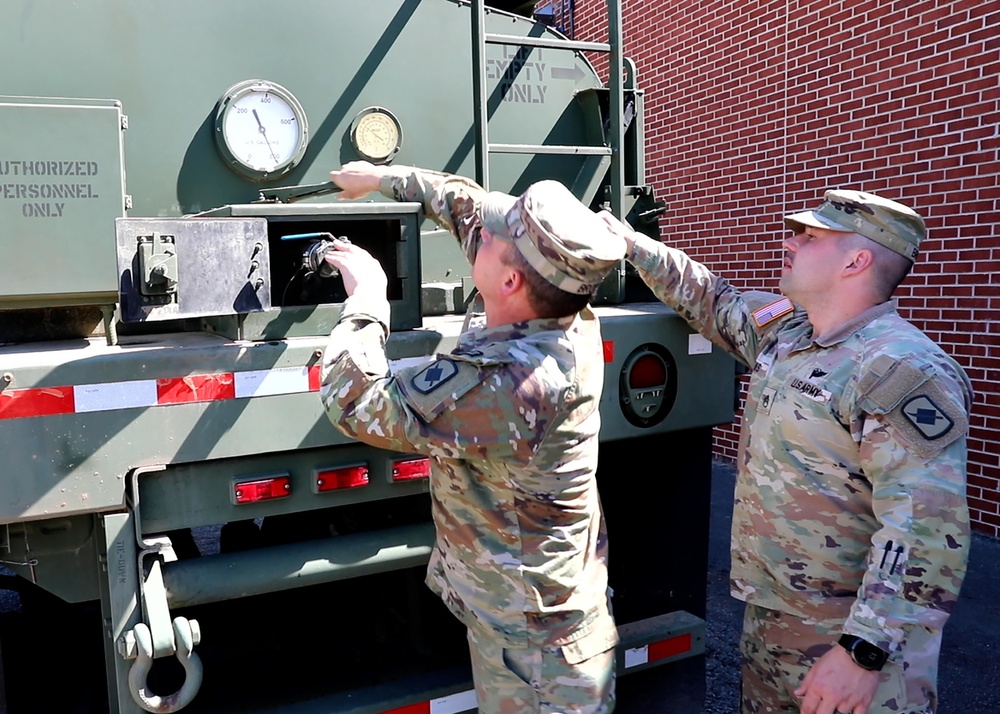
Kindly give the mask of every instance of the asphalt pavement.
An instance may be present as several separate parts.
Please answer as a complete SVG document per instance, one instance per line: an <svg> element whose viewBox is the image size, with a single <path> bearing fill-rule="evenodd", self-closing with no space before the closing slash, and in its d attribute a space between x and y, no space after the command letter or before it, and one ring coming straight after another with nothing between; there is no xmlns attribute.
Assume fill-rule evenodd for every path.
<svg viewBox="0 0 1000 714"><path fill-rule="evenodd" d="M945 627L938 677L940 702L937 714L984 714L1000 712L1000 544L1000 540L974 533L968 572L957 606ZM739 661L737 647L742 619L742 604L728 595L729 540L735 468L732 464L716 462L713 466L707 617L707 688L705 714L732 714L739 711Z"/></svg>

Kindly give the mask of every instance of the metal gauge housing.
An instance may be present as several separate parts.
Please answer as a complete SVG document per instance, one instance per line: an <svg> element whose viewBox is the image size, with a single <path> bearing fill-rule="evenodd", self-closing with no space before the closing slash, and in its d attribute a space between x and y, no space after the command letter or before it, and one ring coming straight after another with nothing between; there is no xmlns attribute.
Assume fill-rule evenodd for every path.
<svg viewBox="0 0 1000 714"><path fill-rule="evenodd" d="M289 90L273 82L254 79L240 82L227 89L217 104L215 127L216 142L221 154L231 168L244 176L261 181L277 178L291 170L303 158L308 142L308 124L304 108Z"/></svg>
<svg viewBox="0 0 1000 714"><path fill-rule="evenodd" d="M372 162L388 163L400 149L402 142L402 130L398 119L388 110L382 107L372 106L361 111L353 121L351 127L351 141L358 154Z"/></svg>

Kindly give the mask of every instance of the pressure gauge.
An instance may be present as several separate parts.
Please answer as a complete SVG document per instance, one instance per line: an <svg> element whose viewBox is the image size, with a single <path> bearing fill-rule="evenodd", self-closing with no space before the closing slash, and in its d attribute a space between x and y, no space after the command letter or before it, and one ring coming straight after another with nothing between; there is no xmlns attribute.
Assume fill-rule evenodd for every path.
<svg viewBox="0 0 1000 714"><path fill-rule="evenodd" d="M394 115L385 108L374 106L365 109L356 116L351 127L351 138L353 146L361 156L374 162L388 163L401 147L402 139L401 125Z"/></svg>
<svg viewBox="0 0 1000 714"><path fill-rule="evenodd" d="M245 80L228 89L219 100L216 111L216 142L221 154L231 168L243 175L260 181L274 179L290 171L303 157L308 143L308 125L303 107L290 91L275 83L259 80Z"/></svg>

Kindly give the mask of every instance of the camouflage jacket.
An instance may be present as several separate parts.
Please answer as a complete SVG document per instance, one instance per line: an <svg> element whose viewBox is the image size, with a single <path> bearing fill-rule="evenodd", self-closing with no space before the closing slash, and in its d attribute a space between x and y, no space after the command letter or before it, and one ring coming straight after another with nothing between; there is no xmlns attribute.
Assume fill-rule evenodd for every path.
<svg viewBox="0 0 1000 714"><path fill-rule="evenodd" d="M732 533L732 594L739 599L806 618L844 618L844 630L894 653L902 646L907 628L920 625L939 632L954 606L966 571L971 530L965 492L968 416L973 392L964 371L935 344L897 314L894 301L875 306L832 334L816 340L805 314L779 295L742 292L681 252L640 235L630 259L661 300L674 307L696 330L752 368L741 428Z"/></svg>
<svg viewBox="0 0 1000 714"><path fill-rule="evenodd" d="M394 450L420 453L431 457L431 502L437 536L428 569L427 583L466 625L488 628L509 646L560 645L568 658L579 661L611 648L618 638L607 604L607 538L595 480L603 370L599 323L589 309L569 318L537 320L491 328L467 326L453 352L390 374L384 352L389 303L363 304L354 297L346 301L342 318L334 329L324 358L322 396L329 417L341 432L366 443ZM467 255L474 260L480 232L473 210L482 189L466 179L399 167L381 188L396 199L422 202L429 217L457 234Z"/></svg>

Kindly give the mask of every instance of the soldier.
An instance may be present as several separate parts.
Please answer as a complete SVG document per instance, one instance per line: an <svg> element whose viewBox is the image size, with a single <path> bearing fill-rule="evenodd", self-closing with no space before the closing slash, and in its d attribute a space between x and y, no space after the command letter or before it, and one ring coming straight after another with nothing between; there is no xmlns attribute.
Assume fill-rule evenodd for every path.
<svg viewBox="0 0 1000 714"><path fill-rule="evenodd" d="M971 534L965 490L968 420L973 391L964 370L922 333L899 316L891 295L910 269L927 230L919 214L899 203L854 190L829 190L819 208L784 217L793 235L784 241L785 257L778 295L743 293L682 253L615 223L629 245L628 258L661 300L676 308L698 331L752 369L741 429L732 534L731 594L746 603L742 640L742 712L852 713L933 712L937 707L936 672L943 625L954 607L966 569Z"/></svg>
<svg viewBox="0 0 1000 714"><path fill-rule="evenodd" d="M421 203L427 216L456 235L470 263L479 295L468 315L456 349L426 364L389 372L384 348L389 324L386 277L377 261L360 247L340 242L326 260L342 272L348 297L324 357L322 399L331 421L345 434L374 446L429 455L432 464L430 488L436 541L428 567L427 583L467 627L478 705L481 712L611 712L614 700L614 655L617 636L607 597L607 539L595 480L603 371L600 325L587 304L606 275L624 257L625 242L562 185L552 181L536 182L519 197L487 191L468 179L409 167L387 167L355 161L330 174L345 198L360 198L377 189L390 198Z"/></svg>

